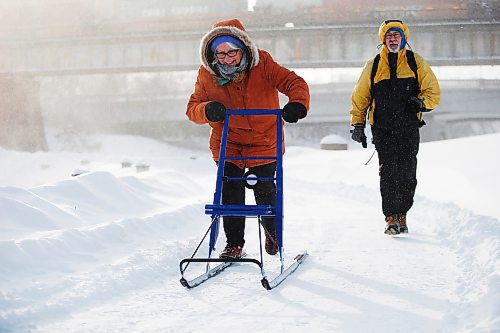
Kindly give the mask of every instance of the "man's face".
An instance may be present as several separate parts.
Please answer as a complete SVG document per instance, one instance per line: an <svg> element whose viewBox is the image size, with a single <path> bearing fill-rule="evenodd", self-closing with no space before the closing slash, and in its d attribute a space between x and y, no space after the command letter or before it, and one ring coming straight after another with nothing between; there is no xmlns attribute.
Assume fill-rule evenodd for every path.
<svg viewBox="0 0 500 333"><path fill-rule="evenodd" d="M219 62L220 63L224 65L233 66L233 67L239 65L241 61L242 57L242 52L240 49L236 49L232 48L230 44L226 43L222 43L216 48L215 55L216 57Z"/></svg>
<svg viewBox="0 0 500 333"><path fill-rule="evenodd" d="M387 32L385 36L385 43L390 52L396 53L400 50L402 39L402 38L401 34L397 31L392 30L392 31Z"/></svg>

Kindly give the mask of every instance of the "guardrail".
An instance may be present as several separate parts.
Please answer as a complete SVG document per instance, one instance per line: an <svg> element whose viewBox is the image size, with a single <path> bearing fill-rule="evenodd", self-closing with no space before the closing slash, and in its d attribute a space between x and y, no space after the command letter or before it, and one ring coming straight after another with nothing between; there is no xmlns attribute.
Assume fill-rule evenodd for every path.
<svg viewBox="0 0 500 333"><path fill-rule="evenodd" d="M159 72L194 70L199 67L198 43L205 32L199 31L125 35L99 35L87 37L38 40L20 40L0 41L2 56L0 60L0 75L29 75L36 76L73 75L103 73ZM371 57L377 53L378 35L378 25L357 25L341 26L328 26L261 29L248 30L250 34L261 48L268 50L279 63L292 68L313 68L360 67ZM410 25L410 43L415 51L421 54L433 65L500 65L500 22L455 22L453 23L426 23Z"/></svg>

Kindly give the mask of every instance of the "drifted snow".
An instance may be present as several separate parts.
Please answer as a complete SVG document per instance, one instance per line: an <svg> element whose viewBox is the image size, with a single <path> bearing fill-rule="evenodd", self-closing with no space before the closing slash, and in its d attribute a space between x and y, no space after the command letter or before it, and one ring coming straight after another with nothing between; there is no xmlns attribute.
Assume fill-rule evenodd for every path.
<svg viewBox="0 0 500 333"><path fill-rule="evenodd" d="M54 152L30 154L1 150L0 199L0 332L213 332L231 330L245 332L500 332L500 205L499 154L500 134L422 144L419 155L418 184L415 204L408 217L409 236L391 237L383 234L384 224L378 187L378 163L376 156L368 165L364 165L373 150L329 151L299 147L287 147L285 158L285 256L288 264L298 251L307 250L309 255L303 265L277 289L267 292L260 284L260 273L256 265L236 265L192 291L180 286L179 260L190 256L209 225L209 217L204 215L204 205L212 200L216 169L207 149L181 149L142 138L121 136L94 137L99 149L91 153ZM255 219L247 222L246 250L250 256L257 256L257 229ZM269 276L278 272L277 258L265 255ZM90 171L77 177L69 176L78 168ZM149 165L149 171L137 172L135 165ZM225 244L221 233L218 250ZM125 161L133 165L122 168Z"/></svg>

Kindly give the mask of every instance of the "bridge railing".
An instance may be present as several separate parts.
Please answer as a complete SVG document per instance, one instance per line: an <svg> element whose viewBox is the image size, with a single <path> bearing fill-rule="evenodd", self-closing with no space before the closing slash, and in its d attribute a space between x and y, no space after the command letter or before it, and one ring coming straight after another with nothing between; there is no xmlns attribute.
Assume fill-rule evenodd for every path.
<svg viewBox="0 0 500 333"><path fill-rule="evenodd" d="M98 35L91 37L0 42L2 53L0 60L0 74L64 75L103 73L156 72L192 70L199 68L199 42L204 33L200 31L126 35ZM259 47L269 51L277 61L288 67L297 68L359 67L378 52L378 25L329 25L324 26L263 29L256 29L248 31ZM500 64L500 23L489 22L440 23L410 24L410 35L409 42L413 49L424 56L433 65L464 65L479 64L496 65Z"/></svg>

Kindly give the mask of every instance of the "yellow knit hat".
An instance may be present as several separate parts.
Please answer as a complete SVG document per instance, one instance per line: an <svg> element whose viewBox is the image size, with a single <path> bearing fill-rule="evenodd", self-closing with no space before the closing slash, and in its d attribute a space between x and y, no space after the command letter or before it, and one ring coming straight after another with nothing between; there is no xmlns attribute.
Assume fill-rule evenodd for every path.
<svg viewBox="0 0 500 333"><path fill-rule="evenodd" d="M404 37L405 43L409 38L409 30L406 24L399 20L387 20L383 22L382 23L379 28L379 37L381 42L384 43L385 41L385 36L388 30L392 28L399 29L404 33ZM404 47L404 45L401 46Z"/></svg>

